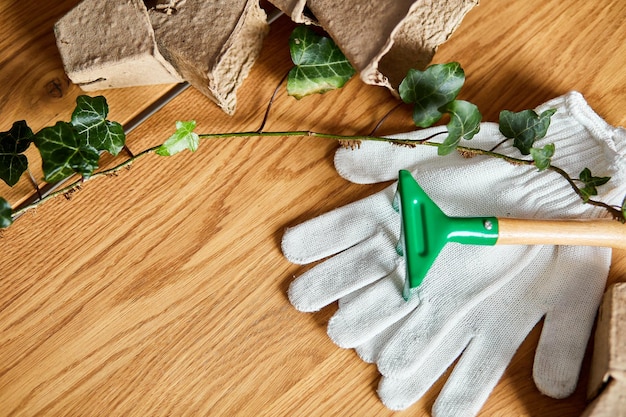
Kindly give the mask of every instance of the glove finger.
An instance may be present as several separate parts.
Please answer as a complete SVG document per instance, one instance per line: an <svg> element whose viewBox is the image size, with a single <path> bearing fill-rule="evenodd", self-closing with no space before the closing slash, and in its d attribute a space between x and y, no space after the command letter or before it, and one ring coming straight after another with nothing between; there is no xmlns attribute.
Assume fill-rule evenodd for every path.
<svg viewBox="0 0 626 417"><path fill-rule="evenodd" d="M477 415L509 364L519 344L511 341L492 341L498 344L498 349L492 349L484 344L473 340L463 354L443 388L434 404L432 412L434 417L472 417Z"/></svg>
<svg viewBox="0 0 626 417"><path fill-rule="evenodd" d="M385 246L389 245L388 236L379 232L370 239L364 241L334 256L310 269L294 280L289 287L288 296L290 301L298 311L309 312L317 311L346 295L362 288L386 276L396 268L399 257L394 249L390 250L384 250Z"/></svg>
<svg viewBox="0 0 626 417"><path fill-rule="evenodd" d="M541 318L543 313L539 309L533 308L524 308L526 304L516 305L516 297L512 295L508 302L511 306L508 310L499 308L493 309L489 308L487 303L476 311L473 318L469 317L464 324L470 330L477 317L485 318L482 328L481 333L474 337L465 350L440 393L433 407L433 416L442 417L475 416L479 412L511 361L517 350L528 334ZM496 297L495 302L500 299L507 297Z"/></svg>
<svg viewBox="0 0 626 417"><path fill-rule="evenodd" d="M329 212L286 230L281 243L283 254L291 263L302 264L314 262L340 252L368 238L381 229L387 230L391 236L399 236L400 224L399 214L393 209L392 202L397 186L393 185L380 192ZM390 238L388 243L381 246L381 250L395 244L394 238Z"/></svg>
<svg viewBox="0 0 626 417"><path fill-rule="evenodd" d="M407 378L398 378L382 377L378 387L378 395L385 406L392 410L403 410L409 407L416 402L431 388L450 366L461 354L469 342L471 336L468 332L467 334L459 334L458 336L440 344L436 350L436 354L426 361Z"/></svg>
<svg viewBox="0 0 626 417"><path fill-rule="evenodd" d="M401 296L404 283L405 265L400 257L397 267L390 275L369 287L356 298L347 303L343 304L331 318L328 325L328 335L339 347L351 348L362 344L409 314L419 303L418 297L414 297L407 302Z"/></svg>
<svg viewBox="0 0 626 417"><path fill-rule="evenodd" d="M424 159L436 157L437 152L435 147L421 146L411 149L386 142L365 141L360 144L358 149L339 148L335 153L334 162L338 174L349 181L354 183L365 184L383 182L396 178L400 169L413 169L417 161ZM445 131L445 127L439 127L430 133L431 129L405 133L404 138L418 140L423 139L434 133ZM395 135L389 137L399 137L402 135Z"/></svg>
<svg viewBox="0 0 626 417"><path fill-rule="evenodd" d="M583 359L594 322L598 306L601 300L611 260L611 250L606 248L572 247L560 247L559 265L560 277L552 291L553 298L558 300L546 315L540 339L537 347L533 369L533 378L539 390L544 394L554 398L565 398L575 390Z"/></svg>
<svg viewBox="0 0 626 417"><path fill-rule="evenodd" d="M412 351L413 356L424 356L426 360L419 362L419 366L402 378L384 377L379 388L379 394L386 405L393 409L404 409L420 399L454 361L461 356L438 398L433 409L433 415L439 417L473 416L477 414L505 370L518 347L532 328L539 320L543 313L533 305L519 304L518 293L513 293L505 287L491 297L485 300L445 334L446 337L440 338L429 347L428 352L420 351ZM492 308L494 303L504 306L514 304L514 308ZM383 358L385 353L381 351L379 358ZM513 282L514 286L523 284ZM406 318L408 323L413 318Z"/></svg>
<svg viewBox="0 0 626 417"><path fill-rule="evenodd" d="M418 294L422 302L411 314L405 325L396 332L383 349L377 362L379 370L384 376L403 378L414 372L425 361L429 360L432 350L436 348L477 305L511 281L518 279L519 274L530 274L528 267L537 268L536 261L550 262L550 258L538 259L544 246L498 246L492 247L447 245L433 265L419 290ZM483 271L489 271L488 275Z"/></svg>
<svg viewBox="0 0 626 417"><path fill-rule="evenodd" d="M389 339L399 328L404 323L404 319L402 319L391 325L361 344L355 347L355 351L364 362L369 363L375 363L379 356L380 352Z"/></svg>
<svg viewBox="0 0 626 417"><path fill-rule="evenodd" d="M511 280L496 293L479 304L462 322L462 326L475 332L475 336L466 348L441 392L433 408L433 415L438 417L455 416L472 416L476 415L501 377L518 348L529 333L545 314L546 304L555 300L547 294L553 281L545 278L559 274L559 269L554 266L564 257L559 254L558 247L550 246L543 246L533 263L519 274L516 279Z"/></svg>
<svg viewBox="0 0 626 417"><path fill-rule="evenodd" d="M370 287L368 286L362 288L348 294L342 297L338 300L338 307L340 310L344 306L357 298L365 291ZM376 284L371 284L374 285Z"/></svg>
<svg viewBox="0 0 626 417"><path fill-rule="evenodd" d="M439 166L449 166L462 161L462 156L451 154L442 159L437 153L437 148L432 146L418 146L411 148L395 145L387 142L363 141L357 150L342 148L337 150L334 161L337 172L344 178L352 182L361 184L376 183L396 179L399 170L404 169L414 171L429 162L434 163L433 168ZM498 143L503 138L495 123L481 123L481 131L472 139L473 146L480 148L487 149ZM444 125L427 129L393 135L388 138L405 139L420 141L437 134L442 142L447 131Z"/></svg>

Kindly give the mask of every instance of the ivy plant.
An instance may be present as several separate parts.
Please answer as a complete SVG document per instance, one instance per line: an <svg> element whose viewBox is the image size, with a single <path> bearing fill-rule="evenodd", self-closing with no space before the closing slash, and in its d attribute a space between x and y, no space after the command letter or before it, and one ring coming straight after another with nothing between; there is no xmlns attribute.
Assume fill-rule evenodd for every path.
<svg viewBox="0 0 626 417"><path fill-rule="evenodd" d="M288 76L287 87L288 94L298 99L311 94L322 93L341 87L354 75L355 71L347 59L334 42L330 38L318 35L310 27L299 26L292 32L289 43L291 56L294 66L290 71Z"/></svg>
<svg viewBox="0 0 626 417"><path fill-rule="evenodd" d="M104 97L97 97L79 96L77 100L77 105L72 115L70 124L76 129L78 137L85 141L85 143L99 151L106 151L116 156L123 148L125 144L125 135L121 124L107 120L108 108L106 101Z"/></svg>
<svg viewBox="0 0 626 417"><path fill-rule="evenodd" d="M25 121L17 121L7 132L0 132L0 178L10 186L15 185L28 168L28 161L24 153L33 143L41 154L45 182L58 182L76 176L74 181L32 203L14 210L6 200L0 197L0 228L6 228L22 213L54 197L74 191L84 182L95 178L107 176L129 166L136 160L147 155L171 156L187 150L196 152L202 139L246 137L295 136L329 138L344 144L357 144L363 140L382 141L411 146L425 145L437 147L439 155L447 155L455 150L469 156L482 155L498 158L513 164L535 166L539 171L552 170L566 179L582 202L602 207L623 223L626 213L626 197L619 208L590 198L597 194L597 188L608 182L610 177L595 176L587 167L575 179L562 169L552 165L551 159L557 151L552 143L537 148L536 141L545 137L555 110L549 109L539 114L532 110L524 110L520 112L502 111L499 117L499 127L505 142L510 140L520 153L519 157L498 153L495 149L485 150L468 146L462 141L470 141L479 131L482 117L476 105L458 98L466 77L460 63L453 62L442 64L434 64L423 70L411 69L399 87L399 95L403 102L413 106L412 118L417 127L426 128L448 117L444 140L436 141L434 136L420 141L376 136L372 134L351 136L308 131L263 131L274 96L270 101L262 125L257 131L200 134L195 132L196 121L177 121L174 133L161 144L129 157L116 166L99 171L99 158L104 151L116 155L125 147L125 135L121 125L107 119L109 109L105 97L79 96L69 122L62 121L33 133ZM294 66L286 76L287 94L297 99L342 87L356 72L330 38L316 34L310 27L297 27L290 37L290 51Z"/></svg>
<svg viewBox="0 0 626 417"><path fill-rule="evenodd" d="M580 192L584 201L588 202L591 196L597 195L597 191L596 187L607 183L610 179L610 177L596 177L592 175L591 171L586 167L579 175L579 181L583 183L583 188L580 188Z"/></svg>
<svg viewBox="0 0 626 417"><path fill-rule="evenodd" d="M413 120L416 126L424 128L428 127L439 121L443 116L447 105L456 99L465 81L465 74L460 64L456 62L431 66L424 71L410 69L398 88L401 99L406 103L414 105Z"/></svg>
<svg viewBox="0 0 626 417"><path fill-rule="evenodd" d="M552 115L557 111L554 109L550 109L538 114L532 110L525 110L516 113L504 109L500 114L499 119L499 130L504 136L513 140L513 146L520 150L523 155L529 155L535 141L542 138L546 135Z"/></svg>
<svg viewBox="0 0 626 417"><path fill-rule="evenodd" d="M173 135L169 137L166 141L155 150L155 153L162 156L171 156L184 150L196 151L199 145L199 135L193 131L196 127L196 121L176 121L176 130Z"/></svg>
<svg viewBox="0 0 626 417"><path fill-rule="evenodd" d="M23 154L29 147L33 140L33 132L27 125L25 121L19 121L14 123L10 130L0 133L0 178L10 186L14 186L28 167L28 162L27 157Z"/></svg>

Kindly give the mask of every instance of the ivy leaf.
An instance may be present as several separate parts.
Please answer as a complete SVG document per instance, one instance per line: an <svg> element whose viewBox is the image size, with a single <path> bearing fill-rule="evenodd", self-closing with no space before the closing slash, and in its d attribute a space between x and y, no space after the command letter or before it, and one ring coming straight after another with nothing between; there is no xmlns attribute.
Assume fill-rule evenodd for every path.
<svg viewBox="0 0 626 417"><path fill-rule="evenodd" d="M33 139L33 132L27 125L25 121L19 121L14 123L9 131L4 132L0 132L0 178L10 186L14 186L17 182L28 166L28 161L26 156L21 154L30 146Z"/></svg>
<svg viewBox="0 0 626 417"><path fill-rule="evenodd" d="M107 151L115 156L122 150L125 143L125 134L122 127L119 123L110 121L106 119L109 109L106 100L103 96L93 97L82 95L76 99L77 104L71 119L71 123L76 129L80 135L84 137L87 143L99 151Z"/></svg>
<svg viewBox="0 0 626 417"><path fill-rule="evenodd" d="M598 194L596 187L605 184L609 181L611 177L597 177L593 176L591 172L588 168L584 168L582 172L579 175L579 180L584 183L584 187L580 189L583 199L586 203L590 198L590 197Z"/></svg>
<svg viewBox="0 0 626 417"><path fill-rule="evenodd" d="M187 149L193 152L196 151L199 145L199 136L193 132L196 126L196 121L176 121L176 132L171 136L161 145L155 151L158 155L165 156L170 156Z"/></svg>
<svg viewBox="0 0 626 417"><path fill-rule="evenodd" d="M466 101L460 100L454 100L441 109L450 114L450 120L447 125L448 135L438 150L438 155L446 155L453 151L457 146L461 139L471 140L480 129L480 124L482 116L476 105Z"/></svg>
<svg viewBox="0 0 626 417"><path fill-rule="evenodd" d="M520 150L523 155L529 155L531 148L536 140L543 138L546 134L550 123L550 119L557 109L550 109L543 112L539 116L534 110L525 110L518 112L513 112L504 110L500 113L499 122L500 131L505 137L514 139L513 146Z"/></svg>
<svg viewBox="0 0 626 417"><path fill-rule="evenodd" d="M292 61L295 65L288 74L287 87L288 94L298 99L313 94L325 92L342 87L356 72L345 56L333 41L329 38L318 35L311 28L304 26L299 26L291 34L289 44Z"/></svg>
<svg viewBox="0 0 626 417"><path fill-rule="evenodd" d="M0 228L7 228L13 223L12 214L13 213L12 208L8 202L4 198L0 197Z"/></svg>
<svg viewBox="0 0 626 417"><path fill-rule="evenodd" d="M44 128L34 136L34 141L40 152L42 159L42 163L45 180L49 182L58 182L76 173L80 174L84 177L89 177L98 166L99 152L92 146L87 141L84 136L79 134L72 124L65 122L58 122L53 126Z"/></svg>
<svg viewBox="0 0 626 417"><path fill-rule="evenodd" d="M542 148L536 148L534 147L530 149L530 153L539 171L543 171L549 167L551 163L551 158L554 154L555 150L555 145L551 143L546 145Z"/></svg>
<svg viewBox="0 0 626 417"><path fill-rule="evenodd" d="M465 74L458 61L444 64L434 64L422 71L410 69L407 75L401 83L398 90L401 98L405 103L414 104L413 120L417 127L428 127L440 120L443 115L441 108L455 100L465 80Z"/></svg>

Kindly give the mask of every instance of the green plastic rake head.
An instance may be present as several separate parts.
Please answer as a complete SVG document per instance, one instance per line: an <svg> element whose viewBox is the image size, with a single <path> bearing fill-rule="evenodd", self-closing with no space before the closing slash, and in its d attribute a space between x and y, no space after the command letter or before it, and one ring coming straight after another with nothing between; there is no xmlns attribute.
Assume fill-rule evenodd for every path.
<svg viewBox="0 0 626 417"><path fill-rule="evenodd" d="M495 245L498 238L498 220L494 217L448 217L416 182L409 171L403 170L399 174L398 188L394 201L394 208L401 213L401 230L400 239L396 248L399 254L405 257L406 269L406 275L403 296L407 301L410 297L413 291L420 285L439 253L448 242L455 242L467 244L490 245Z"/></svg>
<svg viewBox="0 0 626 417"><path fill-rule="evenodd" d="M522 245L538 244L596 246L626 249L626 225L610 219L562 220L513 219L492 217L448 217L430 198L408 171L402 170L399 174L398 188L394 201L394 208L401 213L401 230L400 239L396 248L399 254L405 257L406 275L403 296L408 301L413 292L422 282L433 263L445 245L449 242L478 245L493 245L497 244Z"/></svg>

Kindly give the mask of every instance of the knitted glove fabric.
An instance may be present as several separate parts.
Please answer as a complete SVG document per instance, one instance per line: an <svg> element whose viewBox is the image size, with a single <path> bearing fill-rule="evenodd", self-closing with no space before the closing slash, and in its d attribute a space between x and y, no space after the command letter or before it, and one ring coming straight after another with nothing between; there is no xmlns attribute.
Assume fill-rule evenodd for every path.
<svg viewBox="0 0 626 417"><path fill-rule="evenodd" d="M391 205L395 184L381 192L286 230L283 240L283 253L294 263L308 263L327 258L295 280L288 291L291 302L301 311L314 311L339 299L340 307L329 323L328 334L341 347L356 347L363 359L376 362L383 376L378 393L385 404L392 409L403 409L415 402L460 355L460 359L433 409L437 416L476 415L520 344L538 321L545 316L545 323L535 359L534 380L543 392L554 397L565 397L574 389L584 351L609 268L611 250L604 248L537 246L504 246L488 247L448 244L441 252L413 298L408 303L400 296L404 275L403 259L395 252L401 221ZM514 166L490 157L464 158L460 155L436 156L436 149L426 146L408 148L382 143L364 142L359 150L338 150L335 159L336 168L343 177L358 184L395 180L400 169L410 169L424 189L448 215L541 218L587 218L607 215L603 210L581 202L567 182L556 173L525 166ZM590 109L580 94L573 92L540 106L536 111L557 108L547 135L535 145L556 144L554 163L575 177L587 166L595 176L612 176L612 180L600 189L599 200L620 205L626 190L623 184L625 131L608 125ZM469 145L489 150L504 139L495 124L485 123ZM444 129L434 128L397 136L420 139ZM498 152L519 157L519 151L508 142L498 147Z"/></svg>

